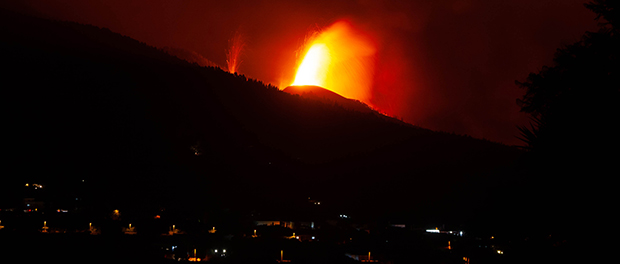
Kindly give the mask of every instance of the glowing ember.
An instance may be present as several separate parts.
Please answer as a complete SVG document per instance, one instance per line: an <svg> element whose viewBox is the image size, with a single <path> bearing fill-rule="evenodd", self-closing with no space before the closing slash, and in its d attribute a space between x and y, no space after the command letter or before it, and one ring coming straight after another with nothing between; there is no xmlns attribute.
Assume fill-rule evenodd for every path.
<svg viewBox="0 0 620 264"><path fill-rule="evenodd" d="M292 85L298 86L307 85L321 86L345 97L359 100L369 104L374 73L376 46L374 42L367 36L354 29L349 22L341 21L334 24L311 39L306 46L304 58L299 65L294 81Z"/></svg>

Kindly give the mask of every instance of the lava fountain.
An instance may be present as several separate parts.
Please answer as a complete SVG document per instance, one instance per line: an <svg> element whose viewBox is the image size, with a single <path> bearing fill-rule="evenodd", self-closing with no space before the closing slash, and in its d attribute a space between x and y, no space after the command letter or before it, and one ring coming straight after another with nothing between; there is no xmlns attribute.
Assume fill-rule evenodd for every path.
<svg viewBox="0 0 620 264"><path fill-rule="evenodd" d="M324 30L313 35L307 42L302 49L303 58L299 64L292 86L319 86L341 95L347 98L354 99L370 104L377 48L375 42L367 35L358 30L348 21L339 21Z"/></svg>
<svg viewBox="0 0 620 264"><path fill-rule="evenodd" d="M242 35L238 32L235 32L233 38L229 40L229 48L226 54L228 71L233 74L237 72L239 67L241 63L240 57L242 53L245 46L245 42Z"/></svg>

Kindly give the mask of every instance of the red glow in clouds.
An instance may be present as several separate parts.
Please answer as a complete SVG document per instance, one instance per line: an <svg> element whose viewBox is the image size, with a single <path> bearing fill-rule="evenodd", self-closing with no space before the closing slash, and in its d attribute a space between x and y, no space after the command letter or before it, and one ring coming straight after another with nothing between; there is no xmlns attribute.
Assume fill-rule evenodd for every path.
<svg viewBox="0 0 620 264"><path fill-rule="evenodd" d="M320 86L337 93L347 98L354 99L370 104L375 69L377 48L375 43L369 36L354 28L350 22L344 21L339 21L322 31L315 34L310 38L302 49L304 55L298 66L295 78L291 85L309 85Z"/></svg>

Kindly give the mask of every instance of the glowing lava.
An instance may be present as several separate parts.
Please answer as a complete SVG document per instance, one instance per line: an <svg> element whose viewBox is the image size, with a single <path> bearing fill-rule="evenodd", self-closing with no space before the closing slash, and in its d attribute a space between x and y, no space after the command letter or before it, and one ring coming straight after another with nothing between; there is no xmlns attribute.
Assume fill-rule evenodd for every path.
<svg viewBox="0 0 620 264"><path fill-rule="evenodd" d="M242 62L240 58L244 48L245 44L244 40L242 36L239 32L235 32L235 34L232 39L229 40L229 48L226 53L228 70L231 73L236 73L241 63Z"/></svg>
<svg viewBox="0 0 620 264"><path fill-rule="evenodd" d="M330 55L328 47L324 44L314 44L308 51L298 69L293 85L298 86L306 85L323 86L329 69L326 65L330 65Z"/></svg>
<svg viewBox="0 0 620 264"><path fill-rule="evenodd" d="M339 94L347 98L356 99L369 104L373 82L376 50L376 44L366 35L357 30L349 22L341 21L334 24L311 39L306 45L303 59L299 65L292 85L297 86L308 85L319 86Z"/></svg>

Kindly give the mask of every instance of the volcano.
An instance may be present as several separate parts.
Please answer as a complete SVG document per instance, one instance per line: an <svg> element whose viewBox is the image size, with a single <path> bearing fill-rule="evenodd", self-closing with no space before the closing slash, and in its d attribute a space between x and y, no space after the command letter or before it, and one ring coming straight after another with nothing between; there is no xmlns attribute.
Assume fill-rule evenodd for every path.
<svg viewBox="0 0 620 264"><path fill-rule="evenodd" d="M482 206L487 194L497 201L504 197L522 197L503 190L500 196L488 190L499 190L515 174L514 163L522 153L517 149L484 140L425 129L381 115L363 103L349 98L361 99L344 91L362 86L357 82L329 82L321 86L290 86L282 91L276 87L213 67L202 67L136 40L95 26L33 18L0 11L1 48L8 51L1 61L7 70L7 83L20 83L5 92L12 114L8 116L8 152L12 154L7 163L17 171L29 168L21 177L11 177L13 184L0 184L0 195L11 192L11 188L34 180L71 189L71 183L93 182L88 194L93 204L120 204L141 212L159 212L161 207L187 212L216 205L238 211L306 212L287 202L319 195L322 201L321 208L332 208L370 217L392 215L436 217L456 221L495 205ZM330 72L338 81L339 71Z"/></svg>
<svg viewBox="0 0 620 264"><path fill-rule="evenodd" d="M357 100L345 98L339 94L318 86L309 85L299 86L294 85L286 87L283 91L287 93L300 96L306 98L321 101L325 103L338 105L346 109L351 110L357 111L365 113L369 113L373 111L369 106Z"/></svg>

